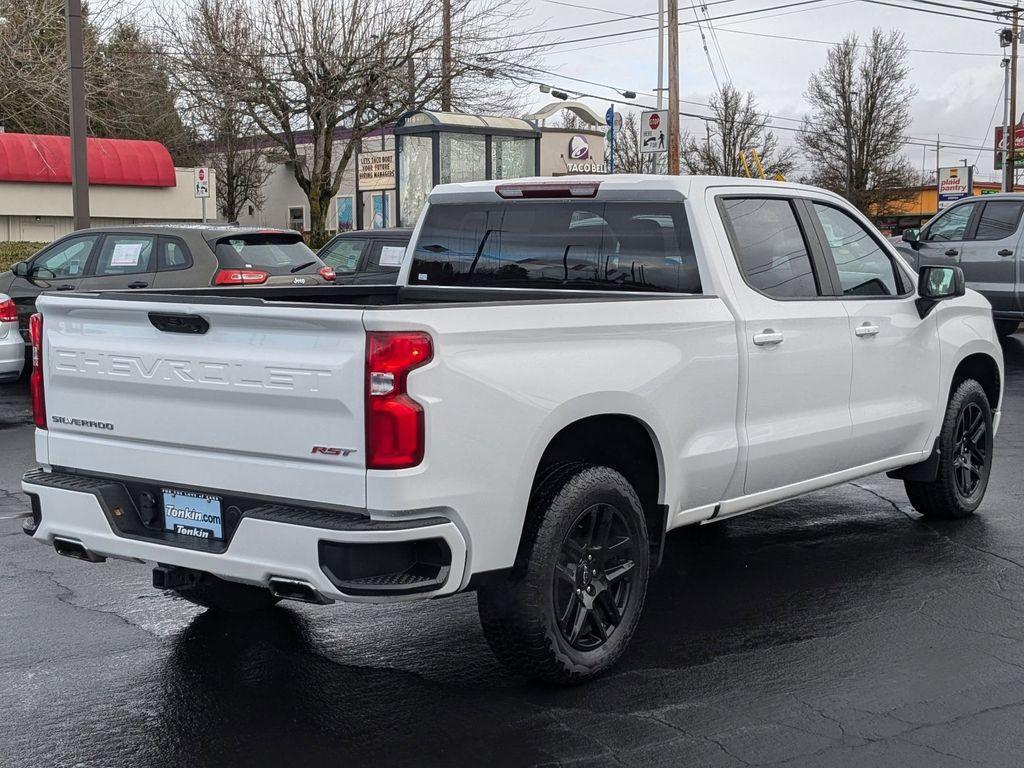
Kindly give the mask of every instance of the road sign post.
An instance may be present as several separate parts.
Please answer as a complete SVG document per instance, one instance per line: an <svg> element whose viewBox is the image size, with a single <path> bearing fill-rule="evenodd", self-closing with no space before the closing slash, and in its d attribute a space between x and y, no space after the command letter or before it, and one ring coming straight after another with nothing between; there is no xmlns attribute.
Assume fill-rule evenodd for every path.
<svg viewBox="0 0 1024 768"><path fill-rule="evenodd" d="M210 197L209 174L209 167L198 167L194 169L194 198L201 199L202 211L202 222L206 224L207 220L206 201Z"/></svg>
<svg viewBox="0 0 1024 768"><path fill-rule="evenodd" d="M616 130L614 105L610 105L606 112L606 122L609 127L609 174L613 174L615 169L615 132Z"/></svg>

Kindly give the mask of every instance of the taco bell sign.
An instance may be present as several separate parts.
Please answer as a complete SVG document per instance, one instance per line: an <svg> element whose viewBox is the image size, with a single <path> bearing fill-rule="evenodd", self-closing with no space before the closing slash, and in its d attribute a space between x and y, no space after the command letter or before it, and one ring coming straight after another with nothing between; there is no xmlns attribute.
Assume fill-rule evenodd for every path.
<svg viewBox="0 0 1024 768"><path fill-rule="evenodd" d="M958 200L971 195L973 188L973 169L968 167L956 166L938 169L938 209L942 210Z"/></svg>

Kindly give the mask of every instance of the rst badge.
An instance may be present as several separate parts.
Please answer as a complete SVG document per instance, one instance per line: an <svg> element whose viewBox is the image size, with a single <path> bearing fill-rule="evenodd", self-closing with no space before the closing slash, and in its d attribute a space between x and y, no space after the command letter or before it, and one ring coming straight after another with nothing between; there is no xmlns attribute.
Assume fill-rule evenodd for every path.
<svg viewBox="0 0 1024 768"><path fill-rule="evenodd" d="M356 452L356 449L322 446L313 446L310 454L314 454L330 456L339 456L346 457Z"/></svg>

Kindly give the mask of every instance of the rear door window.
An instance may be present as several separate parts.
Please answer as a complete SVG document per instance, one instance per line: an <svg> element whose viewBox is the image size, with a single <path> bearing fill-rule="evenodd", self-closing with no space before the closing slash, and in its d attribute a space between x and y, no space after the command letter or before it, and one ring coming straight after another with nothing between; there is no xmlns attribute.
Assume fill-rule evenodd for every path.
<svg viewBox="0 0 1024 768"><path fill-rule="evenodd" d="M323 266L323 262L305 244L300 235L293 233L248 233L221 238L216 242L215 251L220 267L226 269L257 269L275 276L304 273L315 273Z"/></svg>
<svg viewBox="0 0 1024 768"><path fill-rule="evenodd" d="M409 284L521 287L701 293L701 283L684 206L672 203L556 201L516 201L498 203L434 205L427 212L414 252Z"/></svg>
<svg viewBox="0 0 1024 768"><path fill-rule="evenodd" d="M791 200L782 198L755 197L751 198L722 198L721 209L729 229L733 247L741 270L747 283L758 292L777 299L812 298L820 295L819 285L812 265L810 253Z"/></svg>
<svg viewBox="0 0 1024 768"><path fill-rule="evenodd" d="M977 240L999 240L1012 236L1016 231L1024 206L1024 202L1013 200L995 200L986 202L979 217L976 231L972 239Z"/></svg>
<svg viewBox="0 0 1024 768"><path fill-rule="evenodd" d="M156 237L151 235L123 234L108 234L105 238L92 273L95 277L103 277L156 272L156 262L155 253Z"/></svg>
<svg viewBox="0 0 1024 768"><path fill-rule="evenodd" d="M398 272L401 266L407 246L407 244L400 241L377 241L372 244L366 261L365 270L369 272Z"/></svg>

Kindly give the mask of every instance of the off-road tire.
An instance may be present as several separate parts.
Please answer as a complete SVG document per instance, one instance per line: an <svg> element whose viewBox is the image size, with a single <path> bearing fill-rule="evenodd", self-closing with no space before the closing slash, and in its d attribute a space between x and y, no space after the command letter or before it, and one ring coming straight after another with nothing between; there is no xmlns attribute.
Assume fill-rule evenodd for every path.
<svg viewBox="0 0 1024 768"><path fill-rule="evenodd" d="M552 466L540 479L531 497L519 556L510 574L486 581L478 590L478 609L485 636L496 657L511 670L531 679L555 685L569 685L584 682L610 669L620 657L634 633L642 611L650 568L649 541L643 509L635 490L621 474L607 467L574 463ZM566 618L573 607L593 613L584 620L588 633L602 644L589 649L576 648L560 625L557 604L569 589ZM608 546L591 548L589 543L601 534L594 533L581 548L574 537L585 535L586 524L600 525L606 514L613 520L606 525L614 532L604 540ZM566 548L580 548L580 563L574 577L582 580L578 591L567 578ZM587 551L595 552L593 585L589 580L589 570L583 564ZM622 607L610 612L604 600L616 601L617 596L624 601ZM630 562L626 586L618 586L625 575L612 576ZM619 623L612 626L611 614L618 613ZM593 586L595 597L582 596ZM590 600L593 607L584 609L584 600ZM619 552L629 552L627 561ZM597 635L608 633L602 642Z"/></svg>
<svg viewBox="0 0 1024 768"><path fill-rule="evenodd" d="M1003 320L997 319L993 321L997 335L1001 338L1006 338L1016 333L1019 326L1019 321L1015 320Z"/></svg>
<svg viewBox="0 0 1024 768"><path fill-rule="evenodd" d="M212 575L204 573L195 584L173 590L178 596L197 605L220 612L240 614L266 610L274 606L281 599L276 597L266 588L224 580Z"/></svg>
<svg viewBox="0 0 1024 768"><path fill-rule="evenodd" d="M906 492L913 507L926 518L957 519L969 516L977 509L983 499L991 471L993 438L991 408L984 390L975 379L964 379L954 384L953 392L948 403L938 443L940 454L937 478L931 482L904 480ZM969 493L965 493L962 482L958 483L957 472L962 472L963 451L957 440L957 430L962 414L980 411L984 433L980 448L984 456L984 462L977 462L977 452L971 455L971 466L978 468L977 486Z"/></svg>

